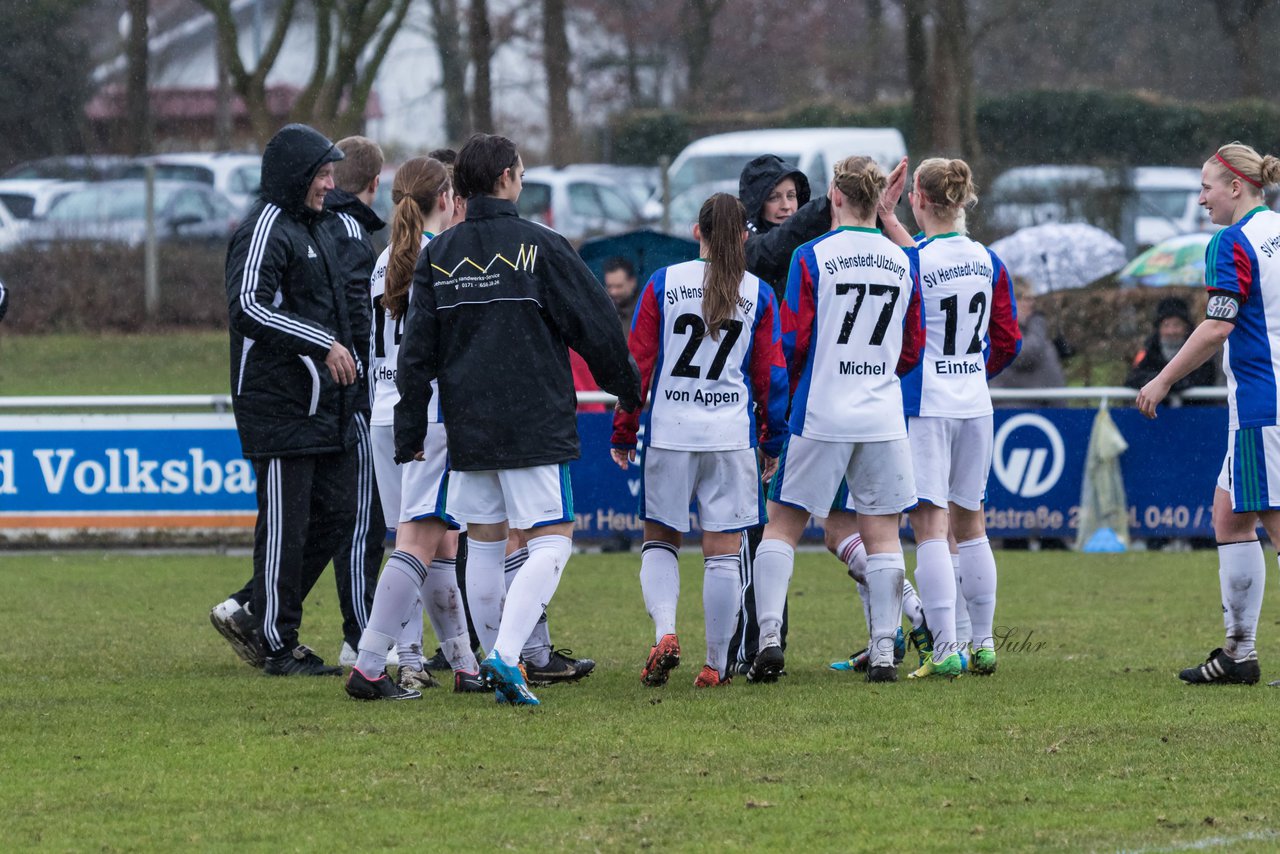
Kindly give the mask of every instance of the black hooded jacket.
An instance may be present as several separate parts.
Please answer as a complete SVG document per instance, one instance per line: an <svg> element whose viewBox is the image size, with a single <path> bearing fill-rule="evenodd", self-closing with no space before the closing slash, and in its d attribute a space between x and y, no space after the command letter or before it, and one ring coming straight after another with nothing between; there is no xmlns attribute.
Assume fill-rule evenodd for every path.
<svg viewBox="0 0 1280 854"><path fill-rule="evenodd" d="M784 297L791 256L799 246L831 230L830 201L824 196L812 200L808 178L799 169L773 154L757 156L745 166L740 176L739 197L746 211L749 235L745 248L748 271L770 284L780 300ZM762 217L764 203L776 185L786 177L794 178L796 184L799 210L779 226L766 221Z"/></svg>
<svg viewBox="0 0 1280 854"><path fill-rule="evenodd" d="M461 471L504 470L568 462L579 457L575 392L567 348L580 353L600 387L615 395L628 411L639 405L640 381L609 296L564 237L544 226L520 218L514 203L488 195L469 198L466 220L435 237L423 249L415 271L406 323L398 355L397 384L401 397L395 408L396 461L405 462L424 446L432 379L438 379L442 417L447 426L450 466Z"/></svg>
<svg viewBox="0 0 1280 854"><path fill-rule="evenodd" d="M335 340L354 351L351 325L331 232L323 225L328 213L312 211L305 203L312 179L323 164L342 159L342 153L320 133L306 126L293 124L282 129L270 140L263 155L261 196L232 237L227 253L226 276L231 348L230 370L233 406L243 453L250 459L337 452L353 445L356 436L350 428L359 384L343 387L333 381L324 361Z"/></svg>
<svg viewBox="0 0 1280 854"><path fill-rule="evenodd" d="M370 295L370 281L378 254L369 235L387 226L379 216L359 198L350 192L336 188L327 194L324 209L337 215L323 220L334 240L340 279L344 284L352 334L356 347L352 349L362 393L357 403L360 412L370 412L370 388L368 368L371 364L372 328L372 305Z"/></svg>

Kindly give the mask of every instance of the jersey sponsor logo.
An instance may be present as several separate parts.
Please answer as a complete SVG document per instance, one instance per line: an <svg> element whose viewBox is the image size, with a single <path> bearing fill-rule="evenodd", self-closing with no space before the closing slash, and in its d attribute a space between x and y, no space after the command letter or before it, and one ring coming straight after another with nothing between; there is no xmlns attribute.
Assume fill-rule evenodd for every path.
<svg viewBox="0 0 1280 854"><path fill-rule="evenodd" d="M1206 309L1206 316L1211 319L1231 321L1237 318L1239 311L1239 304L1237 299L1231 295L1221 294L1215 294L1209 298Z"/></svg>
<svg viewBox="0 0 1280 854"><path fill-rule="evenodd" d="M828 274L834 275L841 270L846 270L858 267L869 267L885 270L899 277L906 276L906 268L893 259L885 255L869 253L836 256L824 262L823 267Z"/></svg>
<svg viewBox="0 0 1280 854"><path fill-rule="evenodd" d="M497 262L501 261L513 270L531 272L535 269L538 248L537 244L520 244L513 262L501 253L497 253L483 265L466 256L449 270L432 262L432 268L441 273L446 278L454 278L460 269L466 266L482 273L487 273Z"/></svg>
<svg viewBox="0 0 1280 854"><path fill-rule="evenodd" d="M887 366L885 362L876 363L841 360L839 364L839 373L843 376L884 376L887 372Z"/></svg>
<svg viewBox="0 0 1280 854"><path fill-rule="evenodd" d="M1280 246L1280 235L1276 235L1263 242L1259 247L1260 250L1266 257L1271 258Z"/></svg>
<svg viewBox="0 0 1280 854"><path fill-rule="evenodd" d="M1024 498L1034 498L1049 492L1058 482L1064 469L1065 451L1062 436L1053 423L1043 416L1032 413L1024 413L1012 417L1003 423L995 435L993 469L1001 485L1011 493ZM1016 431L1018 435L1016 444L1010 439Z"/></svg>
<svg viewBox="0 0 1280 854"><path fill-rule="evenodd" d="M987 279L992 277L993 271L991 266L980 261L970 261L955 265L922 275L925 284L928 289L945 283L957 278L967 276L981 276Z"/></svg>

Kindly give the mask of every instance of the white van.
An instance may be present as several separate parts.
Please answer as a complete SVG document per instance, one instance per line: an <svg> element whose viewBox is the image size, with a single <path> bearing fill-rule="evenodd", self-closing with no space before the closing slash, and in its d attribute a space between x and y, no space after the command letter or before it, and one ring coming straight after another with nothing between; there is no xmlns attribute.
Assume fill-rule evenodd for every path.
<svg viewBox="0 0 1280 854"><path fill-rule="evenodd" d="M1201 186L1201 170L1194 168L1168 167L1136 167L1131 173L1136 205L1134 223L1136 247L1140 249L1153 245L1171 237L1195 231L1216 230L1207 213L1198 203Z"/></svg>
<svg viewBox="0 0 1280 854"><path fill-rule="evenodd" d="M833 164L842 158L852 155L870 155L888 171L907 153L902 133L895 128L804 128L743 131L709 136L690 143L671 164L669 171L670 197L675 198L699 185L737 181L744 166L755 157L765 154L773 154L796 166L808 177L813 197L825 193ZM660 192L645 205L645 216L653 218L661 217L662 201Z"/></svg>

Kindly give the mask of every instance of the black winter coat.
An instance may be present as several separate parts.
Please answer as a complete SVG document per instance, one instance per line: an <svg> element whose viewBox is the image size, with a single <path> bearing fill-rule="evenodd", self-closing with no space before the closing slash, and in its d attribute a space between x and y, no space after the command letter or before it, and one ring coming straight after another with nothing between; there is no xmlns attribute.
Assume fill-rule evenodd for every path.
<svg viewBox="0 0 1280 854"><path fill-rule="evenodd" d="M1125 380L1125 385L1132 388L1140 389L1157 376L1168 363L1161 350L1159 334L1154 332L1147 340L1143 350L1139 352L1129 370ZM1217 371L1214 360L1210 359L1173 385L1169 391L1176 394L1194 387L1206 387L1216 385ZM1188 403L1212 403L1212 401L1188 401Z"/></svg>
<svg viewBox="0 0 1280 854"><path fill-rule="evenodd" d="M351 425L359 384L343 387L335 383L323 361L335 340L353 349L352 332L331 233L323 223L327 215L310 210L304 203L311 182L321 165L343 158L341 152L322 135L305 125L289 125L275 135L264 152L261 196L232 237L227 253L226 276L231 348L230 370L233 405L243 453L251 459L337 452L353 445L355 438Z"/></svg>
<svg viewBox="0 0 1280 854"><path fill-rule="evenodd" d="M369 373L371 362L373 312L370 294L370 281L378 254L369 235L384 228L386 224L376 213L355 195L340 189L335 189L326 195L325 210L337 215L323 219L335 242L339 277L344 284L354 347L351 352L356 361L361 394L357 401L358 410L368 414L371 408L371 387Z"/></svg>
<svg viewBox="0 0 1280 854"><path fill-rule="evenodd" d="M780 300L784 297L791 258L796 248L832 230L830 201L824 196L811 200L808 178L793 165L774 155L762 155L749 162L740 175L739 196L746 210L750 235L745 246L747 270L770 284ZM762 219L763 205L776 185L787 176L796 181L799 210L781 225L775 225Z"/></svg>
<svg viewBox="0 0 1280 854"><path fill-rule="evenodd" d="M397 385L401 398L395 408L396 460L403 463L423 448L432 380L437 378L451 467L465 471L502 470L568 462L580 456L574 387L567 348L581 355L599 386L617 396L625 409L639 406L639 372L628 351L612 301L566 239L546 227L520 218L513 203L487 195L469 198L466 220L432 239L423 250L416 267L398 361Z"/></svg>

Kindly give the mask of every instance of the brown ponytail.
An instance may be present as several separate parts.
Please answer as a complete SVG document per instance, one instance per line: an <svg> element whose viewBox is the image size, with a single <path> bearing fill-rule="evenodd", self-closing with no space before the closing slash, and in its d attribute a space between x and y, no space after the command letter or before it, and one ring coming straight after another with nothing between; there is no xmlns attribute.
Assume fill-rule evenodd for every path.
<svg viewBox="0 0 1280 854"><path fill-rule="evenodd" d="M421 249L421 238L427 217L436 205L440 194L450 187L448 169L436 159L421 156L405 162L396 172L392 189L393 211L391 225L390 248L382 305L396 320L405 315L408 305L408 292Z"/></svg>
<svg viewBox="0 0 1280 854"><path fill-rule="evenodd" d="M859 217L864 219L870 217L875 211L881 195L887 184L887 177L881 168L873 159L863 156L852 156L835 163L833 182Z"/></svg>
<svg viewBox="0 0 1280 854"><path fill-rule="evenodd" d="M734 316L742 278L746 271L746 263L743 236L746 226L745 208L737 198L727 193L716 193L704 202L699 212L698 223L702 240L707 244L709 257L703 283L702 311L711 338L718 341L720 328Z"/></svg>

